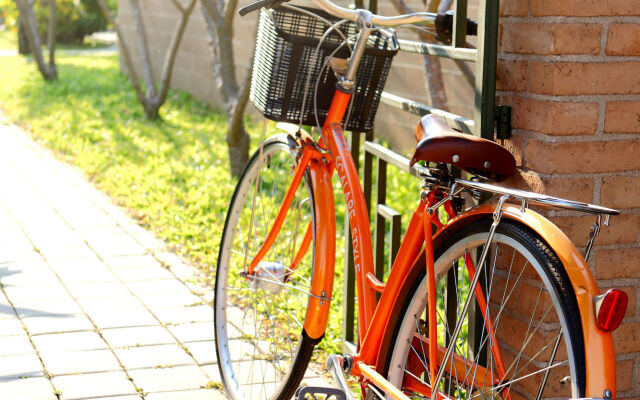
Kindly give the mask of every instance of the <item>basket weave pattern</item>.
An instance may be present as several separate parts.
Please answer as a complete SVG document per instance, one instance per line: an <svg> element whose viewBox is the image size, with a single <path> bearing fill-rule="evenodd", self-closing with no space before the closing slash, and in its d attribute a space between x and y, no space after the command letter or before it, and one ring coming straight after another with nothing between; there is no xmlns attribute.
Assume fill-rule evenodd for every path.
<svg viewBox="0 0 640 400"><path fill-rule="evenodd" d="M323 42L316 56L316 49L321 38L329 26L321 20L301 12L282 7L271 10L261 10L250 95L253 104L269 119L284 122L299 123L301 119L304 125L316 125L316 118L313 113L316 108L319 125L323 125L338 80L325 60L337 49L333 57L347 59L350 51L343 44L343 38L335 31L330 32ZM354 131L367 131L371 129L393 56L398 52L394 35L388 31L376 30L371 33L367 48L358 68L352 109L346 129ZM357 32L357 26L350 21L342 24L338 28L346 38L354 39ZM337 19L319 10L306 9L334 23ZM312 69L303 111L303 100L309 67ZM318 87L315 96L316 83Z"/></svg>

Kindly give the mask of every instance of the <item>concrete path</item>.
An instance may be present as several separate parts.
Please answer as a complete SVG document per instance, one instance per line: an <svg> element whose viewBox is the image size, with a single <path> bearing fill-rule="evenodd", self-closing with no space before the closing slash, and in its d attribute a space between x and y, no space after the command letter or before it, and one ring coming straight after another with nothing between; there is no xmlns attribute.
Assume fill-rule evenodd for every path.
<svg viewBox="0 0 640 400"><path fill-rule="evenodd" d="M137 225L82 178L81 174L59 162L32 142L22 131L0 123L0 400L139 399L158 400L183 399L195 400L225 398L218 390L206 388L219 381L213 339L211 293L195 284L196 272L174 255L165 251L162 243Z"/></svg>

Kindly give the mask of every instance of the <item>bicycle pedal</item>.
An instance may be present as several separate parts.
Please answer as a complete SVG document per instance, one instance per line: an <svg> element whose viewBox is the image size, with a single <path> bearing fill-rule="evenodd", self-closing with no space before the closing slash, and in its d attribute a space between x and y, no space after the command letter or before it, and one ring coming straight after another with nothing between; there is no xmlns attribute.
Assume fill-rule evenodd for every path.
<svg viewBox="0 0 640 400"><path fill-rule="evenodd" d="M346 394L341 390L336 388L328 387L301 386L296 390L295 399L300 400L346 400Z"/></svg>

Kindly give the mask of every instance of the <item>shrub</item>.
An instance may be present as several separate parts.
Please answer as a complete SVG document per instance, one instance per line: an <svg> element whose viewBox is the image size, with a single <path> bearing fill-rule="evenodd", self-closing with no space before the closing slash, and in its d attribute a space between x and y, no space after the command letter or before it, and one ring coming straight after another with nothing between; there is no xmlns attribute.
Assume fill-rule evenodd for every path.
<svg viewBox="0 0 640 400"><path fill-rule="evenodd" d="M57 11L56 40L61 43L81 43L85 36L98 31L105 30L107 26L107 21L99 7L96 0L57 0ZM38 26L42 38L46 38L49 16L49 10L48 1L54 0L41 0L36 2L35 9Z"/></svg>

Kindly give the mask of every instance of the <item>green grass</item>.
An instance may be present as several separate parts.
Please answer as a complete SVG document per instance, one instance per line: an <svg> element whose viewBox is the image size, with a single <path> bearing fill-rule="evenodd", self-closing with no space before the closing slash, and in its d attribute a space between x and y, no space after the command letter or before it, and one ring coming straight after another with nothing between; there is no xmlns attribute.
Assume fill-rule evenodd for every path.
<svg viewBox="0 0 640 400"><path fill-rule="evenodd" d="M0 30L0 50L17 50L17 40L16 33L9 29L4 28L6 29Z"/></svg>

